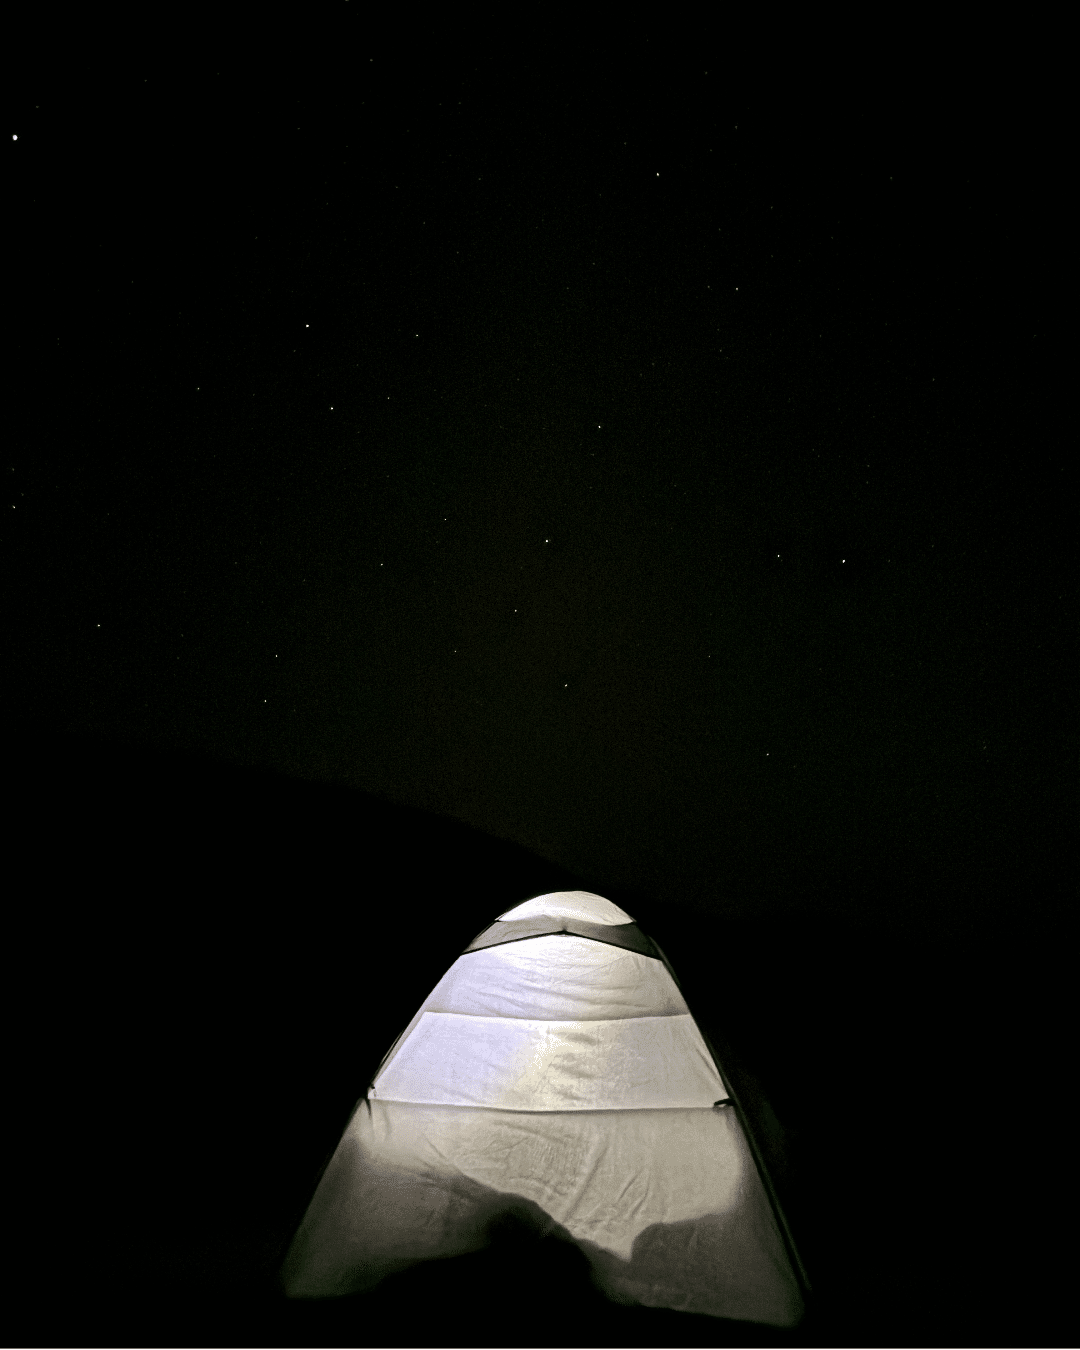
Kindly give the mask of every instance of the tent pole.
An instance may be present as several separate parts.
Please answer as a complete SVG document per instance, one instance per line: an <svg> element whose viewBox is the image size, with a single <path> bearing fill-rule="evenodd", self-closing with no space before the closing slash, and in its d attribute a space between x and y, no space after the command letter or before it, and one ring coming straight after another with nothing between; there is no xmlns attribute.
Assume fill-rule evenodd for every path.
<svg viewBox="0 0 1080 1350"><path fill-rule="evenodd" d="M795 1243L794 1238L749 1118L737 1090L723 1069L717 1052L710 1037L696 1017L695 1021L708 1049L718 1073L728 1092L736 1111L758 1172L778 1221L784 1243L796 1274L805 1293L811 1293L812 1287ZM668 959L655 939L651 939L662 961L682 993L681 985Z"/></svg>

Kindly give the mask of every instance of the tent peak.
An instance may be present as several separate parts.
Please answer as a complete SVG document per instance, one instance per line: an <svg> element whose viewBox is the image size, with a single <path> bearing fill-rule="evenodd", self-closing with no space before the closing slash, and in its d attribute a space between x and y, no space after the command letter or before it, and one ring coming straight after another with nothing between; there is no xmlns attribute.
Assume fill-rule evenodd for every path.
<svg viewBox="0 0 1080 1350"><path fill-rule="evenodd" d="M611 925L621 925L634 922L631 916L604 897L584 891L566 891L543 894L530 899L498 916L498 921L510 921L531 918L573 919L589 923Z"/></svg>

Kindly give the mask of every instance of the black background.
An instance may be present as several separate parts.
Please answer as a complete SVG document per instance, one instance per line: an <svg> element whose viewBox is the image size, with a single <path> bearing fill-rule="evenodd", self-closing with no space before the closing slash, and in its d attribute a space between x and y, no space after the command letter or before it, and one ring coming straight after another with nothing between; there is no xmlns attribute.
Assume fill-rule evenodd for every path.
<svg viewBox="0 0 1080 1350"><path fill-rule="evenodd" d="M14 205L8 289L12 346L4 537L13 917L8 963L14 1233L25 1343L680 1344L1018 1344L1052 1341L1067 1285L1057 1248L1060 966L1075 812L1075 577L1067 446L1050 412L1060 370L1051 339L1061 213L1053 91L924 63L904 74L748 79L721 40L611 50L421 32L386 41L347 3L266 39L91 29L57 49L29 39L11 72L6 175ZM784 1334L597 1302L568 1253L540 1253L520 1236L334 1308L286 1305L272 1286L280 1256L371 1069L458 951L498 913L535 892L581 886L619 901L665 948L703 1025L728 1044L816 1289L805 1326Z"/></svg>

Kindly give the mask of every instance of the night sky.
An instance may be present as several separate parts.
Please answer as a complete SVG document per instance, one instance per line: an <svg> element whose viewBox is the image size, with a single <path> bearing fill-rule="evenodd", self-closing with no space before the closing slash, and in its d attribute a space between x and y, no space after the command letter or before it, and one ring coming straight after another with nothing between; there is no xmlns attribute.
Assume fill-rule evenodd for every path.
<svg viewBox="0 0 1080 1350"><path fill-rule="evenodd" d="M940 949L1039 933L1062 916L1075 811L1075 514L1068 445L1049 410L1059 370L1052 312L1061 186L1049 170L1044 107L986 83L945 81L732 85L729 58L706 44L664 56L471 55L374 39L355 3L327 23L322 59L248 50L29 62L9 103L9 387L4 530L8 733L31 747L68 740L267 771L452 818L587 879L600 893L641 892L662 912L803 932L817 925ZM462 945L515 895L460 934Z"/></svg>
<svg viewBox="0 0 1080 1350"><path fill-rule="evenodd" d="M7 161L22 206L17 247L25 285L17 327L19 434L8 443L9 622L16 631L12 719L191 749L342 783L449 814L561 860L706 905L790 907L830 885L859 913L919 909L928 868L954 871L957 922L969 923L1006 855L1060 818L1075 756L1061 754L1067 606L1065 448L1047 427L1040 397L1043 257L1033 250L1049 190L1009 106L896 108L835 97L809 108L726 97L723 72L684 59L655 81L615 66L586 87L580 69L415 63L373 47L323 79L223 58L179 70L138 62L80 87L60 70L34 84Z"/></svg>

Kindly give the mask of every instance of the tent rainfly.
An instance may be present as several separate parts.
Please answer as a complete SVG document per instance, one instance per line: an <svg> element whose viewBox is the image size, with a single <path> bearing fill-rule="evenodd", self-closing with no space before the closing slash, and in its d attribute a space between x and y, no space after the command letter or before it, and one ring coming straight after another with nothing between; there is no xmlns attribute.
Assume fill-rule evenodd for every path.
<svg viewBox="0 0 1080 1350"><path fill-rule="evenodd" d="M482 1249L492 1221L509 1210L531 1215L539 1231L573 1241L587 1255L594 1282L611 1300L791 1327L803 1317L805 1276L745 1121L662 953L623 910L599 895L575 891L536 896L503 914L459 955L386 1055L331 1157L288 1252L281 1276L291 1298L326 1298L369 1290L387 1275L423 1261Z"/></svg>

